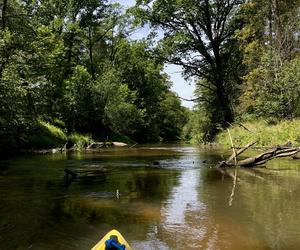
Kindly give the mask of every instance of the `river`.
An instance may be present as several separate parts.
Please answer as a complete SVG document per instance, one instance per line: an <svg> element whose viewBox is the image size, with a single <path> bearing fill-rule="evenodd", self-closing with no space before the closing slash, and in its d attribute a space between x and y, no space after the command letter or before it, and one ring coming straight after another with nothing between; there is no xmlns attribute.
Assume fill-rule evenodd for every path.
<svg viewBox="0 0 300 250"><path fill-rule="evenodd" d="M0 250L16 249L77 250L90 249L110 230L115 228L120 231L135 250L204 249L244 249L300 249L300 161L287 159L271 161L266 167L254 170L248 169L238 169L239 180L234 188L233 180L212 168L224 152L213 150L205 150L195 147L183 145L162 145L142 145L132 148L108 149L96 152L46 155L24 155L8 160L0 162ZM64 168L78 173L78 177L72 181L66 181Z"/></svg>

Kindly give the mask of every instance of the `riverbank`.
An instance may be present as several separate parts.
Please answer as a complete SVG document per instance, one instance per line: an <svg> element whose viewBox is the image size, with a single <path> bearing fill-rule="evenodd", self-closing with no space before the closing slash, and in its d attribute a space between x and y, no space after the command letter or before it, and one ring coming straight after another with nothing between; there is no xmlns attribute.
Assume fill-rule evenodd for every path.
<svg viewBox="0 0 300 250"><path fill-rule="evenodd" d="M231 136L235 146L239 147L243 146L252 141L257 141L256 146L259 147L270 147L276 145L282 145L289 142L294 146L300 146L300 119L278 121L274 119L264 120L260 119L260 120L233 124L229 129ZM215 142L223 146L230 147L231 145L227 129L217 135Z"/></svg>
<svg viewBox="0 0 300 250"><path fill-rule="evenodd" d="M137 143L126 136L116 134L112 132L102 135L83 134L76 132L68 133L63 123L58 122L52 123L42 120L38 120L35 125L26 130L22 131L17 138L13 138L7 143L0 143L0 155L14 154L18 152L29 152L46 154L44 153L54 153L68 151L95 150L96 149L111 147L120 147Z"/></svg>

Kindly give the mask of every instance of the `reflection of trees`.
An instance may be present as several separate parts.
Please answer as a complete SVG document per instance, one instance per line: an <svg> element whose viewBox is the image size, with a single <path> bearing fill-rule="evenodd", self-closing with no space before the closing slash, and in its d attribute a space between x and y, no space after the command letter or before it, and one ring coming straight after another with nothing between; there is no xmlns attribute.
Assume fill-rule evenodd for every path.
<svg viewBox="0 0 300 250"><path fill-rule="evenodd" d="M251 231L255 234L259 234L272 249L300 249L299 230L300 216L299 212L300 178L298 171L284 171L277 171L279 172L256 171L255 175L261 177L259 178L252 175L249 176L248 170L241 173L241 178L246 179L246 182L240 185L239 200L241 200L244 205L251 220Z"/></svg>
<svg viewBox="0 0 300 250"><path fill-rule="evenodd" d="M98 239L101 233L114 227L133 232L132 238L136 239L145 237L150 226L154 224L160 220L160 203L167 198L172 188L176 183L177 170L140 167L120 167L116 166L108 167L104 177L87 174L80 174L68 188L64 187L63 178L66 161L57 160L52 156L35 156L16 163L15 172L9 173L9 177L0 179L1 192L5 192L0 197L0 248L5 245L5 249L28 248L32 245L32 249L59 249L66 244L74 249L88 249L94 241ZM83 164L87 171L91 170L84 160L78 160L70 159L67 166L75 171L83 169ZM94 239L90 242L85 242L80 239L75 242L72 237L85 236L89 239ZM107 159L105 162L101 161L99 166L105 166L114 160ZM121 195L119 200L115 196L116 189L120 190ZM125 157L118 162L129 161ZM146 162L154 162L149 157ZM134 164L134 158L130 161Z"/></svg>
<svg viewBox="0 0 300 250"><path fill-rule="evenodd" d="M161 202L167 198L172 188L176 183L176 177L179 171L173 170L166 170L147 167L149 168L137 168L115 169L111 172L107 171L106 176L106 181L93 187L92 190L97 190L92 196L82 195L73 199L67 199L64 203L64 208L63 212L75 220L79 219L87 224L97 225L96 228L98 235L104 234L106 230L113 228L117 228L124 232L129 232L128 240L132 238L136 240L139 239L144 240L150 227L158 223L161 219L160 208ZM120 189L120 197L118 200L115 196L116 189ZM72 187L74 188L81 183L74 183Z"/></svg>
<svg viewBox="0 0 300 250"><path fill-rule="evenodd" d="M65 203L64 212L73 217L86 218L87 221L98 220L107 223L115 224L116 222L121 221L128 223L134 223L138 221L152 221L154 217L159 217L159 206L161 201L166 199L171 189L175 183L177 172L172 170L143 169L139 170L136 169L116 174L107 174L106 182L103 183L97 187L98 192L94 193L94 197L84 197L73 199L68 199ZM116 189L119 189L121 194L120 199L115 198L115 193Z"/></svg>
<svg viewBox="0 0 300 250"><path fill-rule="evenodd" d="M57 197L61 197L61 189L62 187L57 179L56 172L52 170L56 168L62 163L59 161L45 161L45 157L36 156L32 158L27 157L18 161L8 168L7 175L0 179L1 194L0 199L0 249L16 249L27 248L38 241L46 239L51 226L52 217L51 213L54 201L58 201Z"/></svg>
<svg viewBox="0 0 300 250"><path fill-rule="evenodd" d="M232 180L226 176L222 182L222 177L217 173L208 173L215 170L202 170L202 176L205 181L205 185L199 190L200 197L208 206L211 218L214 223L219 224L219 231L224 233L218 235L220 242L228 242L227 246L232 249L240 244L244 244L243 249L252 248L256 245L260 249L299 249L300 245L298 224L300 223L299 204L300 185L299 172L291 171L281 171L259 170L239 169L238 173L240 180L237 184L235 195L232 207L228 207L228 201L232 185ZM276 167L274 161L272 167ZM229 241L230 237L234 240Z"/></svg>

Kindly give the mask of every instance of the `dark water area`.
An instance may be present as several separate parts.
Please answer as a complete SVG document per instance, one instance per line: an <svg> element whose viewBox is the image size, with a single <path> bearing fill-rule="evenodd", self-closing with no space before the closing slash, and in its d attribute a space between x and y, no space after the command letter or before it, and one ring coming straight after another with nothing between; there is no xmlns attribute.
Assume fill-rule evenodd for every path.
<svg viewBox="0 0 300 250"><path fill-rule="evenodd" d="M224 152L213 150L205 150L195 147L180 145L144 145L133 148L109 149L96 152L47 155L26 155L0 162L0 249L52 249L56 250L69 249L90 249L110 230L114 228L120 231L135 250L167 249L300 249L300 161L290 160L276 160L268 163L267 169L238 169L239 180L233 190L233 180L212 168ZM70 182L66 182L64 168L78 173L78 177Z"/></svg>

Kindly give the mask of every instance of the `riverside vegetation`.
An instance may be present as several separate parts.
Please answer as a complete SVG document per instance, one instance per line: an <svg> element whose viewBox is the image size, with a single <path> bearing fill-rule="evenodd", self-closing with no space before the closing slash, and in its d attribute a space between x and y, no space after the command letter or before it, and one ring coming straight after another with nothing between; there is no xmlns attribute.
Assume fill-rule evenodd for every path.
<svg viewBox="0 0 300 250"><path fill-rule="evenodd" d="M108 141L117 140L128 142L136 141L141 142L165 140L178 140L181 129L187 118L185 108L181 107L179 98L170 89L171 84L163 69L163 62L152 57L152 39L132 40L131 35L134 30L132 15L127 14L121 6L104 0L71 1L42 1L2 0L0 4L1 19L0 26L0 144L0 152L24 149L35 149L59 147L68 142L82 146L94 140Z"/></svg>
<svg viewBox="0 0 300 250"><path fill-rule="evenodd" d="M183 131L183 138L198 143L213 141L230 146L226 128L229 127L234 141L241 146L255 140L258 146L272 146L290 141L295 145L299 145L300 76L299 72L300 67L299 12L300 5L299 1L263 1L251 0L249 1L228 1L224 2L216 1L204 1L200 5L191 0L184 4L174 3L171 18L161 17L166 28L173 36L179 48L172 54L174 62L183 65L187 75L199 75L196 93L195 106ZM227 97L227 108L221 102L220 91ZM165 38L165 44L170 46L170 33ZM180 48L184 56L181 60L176 53ZM189 50L178 41L185 39ZM230 109L231 116L225 114L225 109ZM152 8L168 8L157 4ZM178 22L180 29L175 28ZM244 129L241 124L250 130ZM194 55L189 57L188 53Z"/></svg>
<svg viewBox="0 0 300 250"><path fill-rule="evenodd" d="M121 5L104 0L65 1L53 0L36 1L10 0L1 0L0 41L0 152L24 149L35 149L56 147L70 143L82 147L95 141L153 142L157 141L188 140L199 143L215 141L228 145L224 132L230 125L235 142L243 144L255 136L261 146L283 143L289 140L295 144L299 143L297 127L300 108L300 78L299 1L265 0L193 1L137 0L135 6L125 10ZM196 82L195 103L194 109L190 111L180 105L180 99L170 90L171 82L163 70L166 63L182 66L184 78L193 78ZM145 26L151 30L144 38L134 39L135 30ZM238 124L244 124L248 131Z"/></svg>

